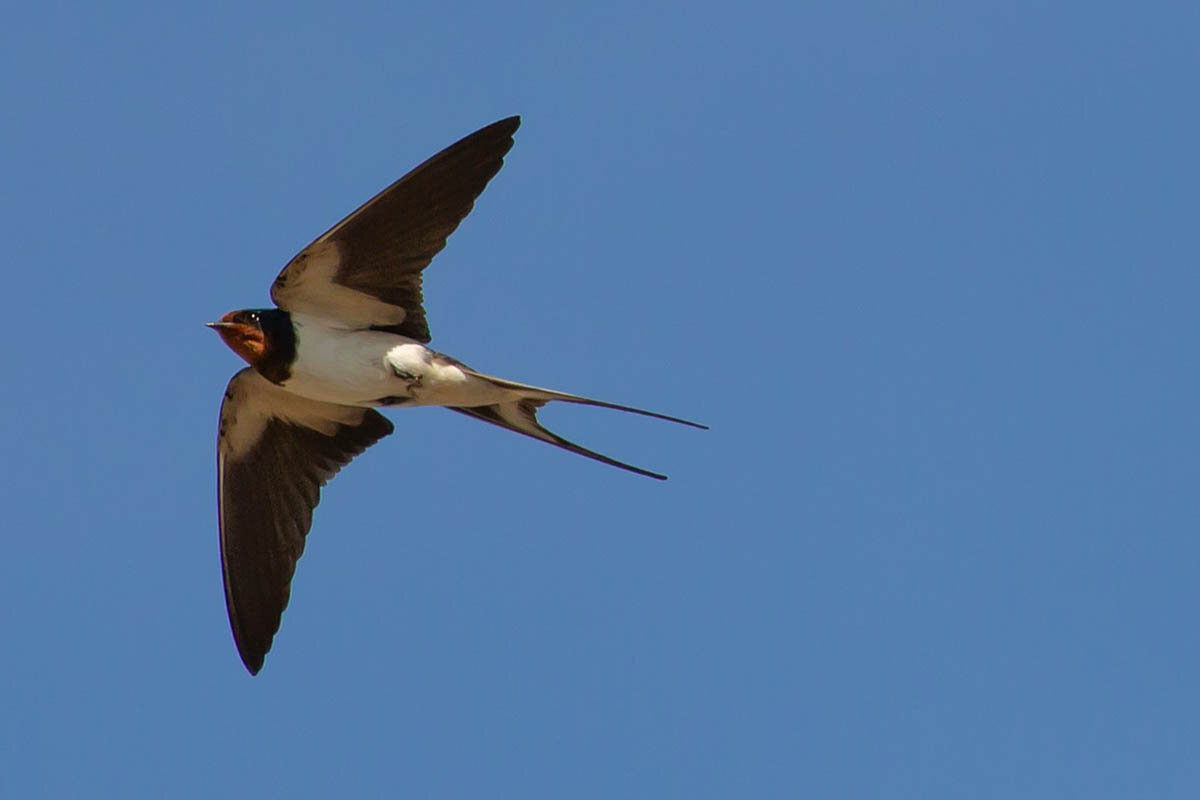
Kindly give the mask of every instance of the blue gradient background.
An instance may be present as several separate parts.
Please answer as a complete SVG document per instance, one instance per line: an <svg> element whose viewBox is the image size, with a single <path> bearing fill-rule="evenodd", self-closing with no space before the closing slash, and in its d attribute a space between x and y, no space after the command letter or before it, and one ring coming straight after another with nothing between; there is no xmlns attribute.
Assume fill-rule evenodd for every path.
<svg viewBox="0 0 1200 800"><path fill-rule="evenodd" d="M1199 11L1195 3L1004 3L503 4L24 4L9 10L0 37L4 259L0 485L5 509L0 566L0 797L875 798L1194 798L1200 796L1196 345ZM550 427L599 450L671 474L665 485L626 474L437 409L392 412L398 433L360 458L326 490L277 643L257 679L242 670L227 629L217 556L213 446L220 392L240 363L202 323L230 309L265 304L269 280L300 247L407 169L469 131L514 112L525 118L506 166L426 276L434 346L490 373L699 419L710 433L589 408L548 408Z"/></svg>

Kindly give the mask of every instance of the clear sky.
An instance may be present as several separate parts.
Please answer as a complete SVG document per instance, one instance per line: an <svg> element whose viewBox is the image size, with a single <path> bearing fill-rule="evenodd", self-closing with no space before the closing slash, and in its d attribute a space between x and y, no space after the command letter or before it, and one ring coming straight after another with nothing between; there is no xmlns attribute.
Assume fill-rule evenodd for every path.
<svg viewBox="0 0 1200 800"><path fill-rule="evenodd" d="M1200 6L1193 2L616 3L16 4L0 29L0 222L4 235L1 360L0 796L15 798L409 797L420 798L1200 798L1197 365ZM242 669L227 626L219 569L214 476L216 416L224 384L242 363L202 324L231 309L264 305L275 272L316 235L421 160L480 126L514 113L525 119L506 165L425 276L433 346L490 373L700 420L709 433L588 407L548 407L545 422L580 443L672 476L666 484L621 472L438 409L393 410L396 433L357 460L326 489L276 644L258 678Z"/></svg>

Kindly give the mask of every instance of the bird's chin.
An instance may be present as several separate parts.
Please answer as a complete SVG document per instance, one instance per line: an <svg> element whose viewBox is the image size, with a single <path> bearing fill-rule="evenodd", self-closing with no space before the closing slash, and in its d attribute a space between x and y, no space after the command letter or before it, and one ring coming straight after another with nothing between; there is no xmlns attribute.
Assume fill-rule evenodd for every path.
<svg viewBox="0 0 1200 800"><path fill-rule="evenodd" d="M218 325L211 325L225 344L248 364L253 365L262 359L265 353L266 347L265 337L261 331L252 326L233 323L225 323Z"/></svg>

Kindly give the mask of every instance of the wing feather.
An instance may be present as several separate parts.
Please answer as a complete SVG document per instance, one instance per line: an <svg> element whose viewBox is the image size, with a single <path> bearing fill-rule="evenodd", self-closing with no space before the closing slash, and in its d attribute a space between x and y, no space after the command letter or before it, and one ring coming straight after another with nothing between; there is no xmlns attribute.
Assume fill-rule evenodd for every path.
<svg viewBox="0 0 1200 800"><path fill-rule="evenodd" d="M228 615L238 651L248 670L255 675L261 668L288 602L292 577L312 521L312 513L320 498L320 487L367 447L393 431L392 424L375 410L306 400L269 383L250 367L237 373L228 384L221 410L218 441L218 501L222 566Z"/></svg>
<svg viewBox="0 0 1200 800"><path fill-rule="evenodd" d="M330 229L291 260L272 284L271 298L280 308L323 316L357 326L382 328L424 342L431 340L422 297L422 272L472 208L475 200L502 165L521 120L515 116L496 122L466 137L419 165Z"/></svg>

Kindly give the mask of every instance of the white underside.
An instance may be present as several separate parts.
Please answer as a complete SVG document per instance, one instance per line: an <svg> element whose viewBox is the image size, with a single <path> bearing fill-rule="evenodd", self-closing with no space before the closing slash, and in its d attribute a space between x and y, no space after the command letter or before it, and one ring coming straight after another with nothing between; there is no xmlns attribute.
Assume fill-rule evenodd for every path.
<svg viewBox="0 0 1200 800"><path fill-rule="evenodd" d="M510 401L520 396L517 392L496 385L435 357L435 353L419 342L396 334L339 328L322 318L293 312L292 319L296 332L297 357L292 366L291 377L281 385L289 391L308 398L346 405L363 406L377 405L382 398L408 398L404 405L478 406Z"/></svg>

